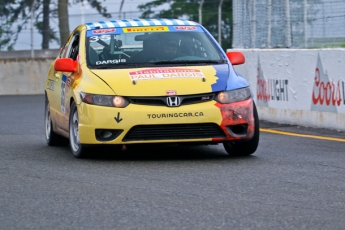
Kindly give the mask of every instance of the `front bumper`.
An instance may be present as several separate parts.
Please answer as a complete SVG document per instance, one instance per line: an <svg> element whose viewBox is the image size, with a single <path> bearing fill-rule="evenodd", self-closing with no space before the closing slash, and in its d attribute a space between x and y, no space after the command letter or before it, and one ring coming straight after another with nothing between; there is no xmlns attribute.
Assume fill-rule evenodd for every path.
<svg viewBox="0 0 345 230"><path fill-rule="evenodd" d="M222 142L232 140L246 140L252 138L254 134L254 130L253 103L252 99L246 100L229 104L222 104L212 101L176 107L155 106L151 106L131 104L124 108L119 108L98 106L82 103L78 106L80 142L83 144L125 144L148 143L165 143L188 142Z"/></svg>

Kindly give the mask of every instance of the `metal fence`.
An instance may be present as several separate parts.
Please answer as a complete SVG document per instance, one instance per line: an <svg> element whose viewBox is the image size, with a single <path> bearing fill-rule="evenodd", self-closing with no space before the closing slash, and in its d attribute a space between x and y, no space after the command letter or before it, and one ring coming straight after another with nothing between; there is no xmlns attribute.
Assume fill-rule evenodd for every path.
<svg viewBox="0 0 345 230"><path fill-rule="evenodd" d="M345 47L345 0L233 0L233 48L312 48L335 47Z"/></svg>

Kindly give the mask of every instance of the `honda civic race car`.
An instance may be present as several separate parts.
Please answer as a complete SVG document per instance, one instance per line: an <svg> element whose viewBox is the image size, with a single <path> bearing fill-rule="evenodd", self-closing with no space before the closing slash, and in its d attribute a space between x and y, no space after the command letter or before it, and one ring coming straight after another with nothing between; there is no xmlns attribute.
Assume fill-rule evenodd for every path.
<svg viewBox="0 0 345 230"><path fill-rule="evenodd" d="M242 64L246 61L242 52L231 52L225 53L209 32L201 25L195 22L179 19L132 19L130 20L113 20L82 24L73 31L51 65L47 75L45 93L45 135L48 146L62 145L68 139L73 155L78 158L86 157L92 146L103 145L119 145L124 149L129 146L137 144L174 143L222 144L229 155L250 155L256 151L259 141L259 119L248 82L241 76L235 72L232 65Z"/></svg>

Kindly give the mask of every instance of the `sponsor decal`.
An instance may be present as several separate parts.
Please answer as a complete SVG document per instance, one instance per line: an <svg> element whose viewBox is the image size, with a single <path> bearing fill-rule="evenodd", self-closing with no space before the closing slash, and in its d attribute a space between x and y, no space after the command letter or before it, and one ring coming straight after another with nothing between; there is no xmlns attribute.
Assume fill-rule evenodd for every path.
<svg viewBox="0 0 345 230"><path fill-rule="evenodd" d="M123 63L126 62L126 59L115 59L111 60L97 61L96 60L96 65L100 65L113 64Z"/></svg>
<svg viewBox="0 0 345 230"><path fill-rule="evenodd" d="M268 102L271 101L288 101L288 86L289 80L287 79L267 79L265 78L260 65L260 61L258 59L257 76L257 95L258 105L261 106L268 106Z"/></svg>
<svg viewBox="0 0 345 230"><path fill-rule="evenodd" d="M61 111L64 115L66 113L65 106L65 101L66 95L65 97L66 93L65 91L66 87L66 84L67 76L63 74L62 77L61 85L60 96L60 105Z"/></svg>
<svg viewBox="0 0 345 230"><path fill-rule="evenodd" d="M48 85L49 83L48 88L53 91L54 91L54 80L49 80Z"/></svg>
<svg viewBox="0 0 345 230"><path fill-rule="evenodd" d="M101 40L102 41L110 41L111 39L111 35L102 35L98 36L90 36L89 39L89 43L98 42Z"/></svg>
<svg viewBox="0 0 345 230"><path fill-rule="evenodd" d="M258 74L257 75L257 100L261 101L265 101L265 102L269 101L270 97L270 90L269 81L265 80L262 75L262 73L260 67L258 67L257 70Z"/></svg>
<svg viewBox="0 0 345 230"><path fill-rule="evenodd" d="M288 80L286 79L280 80L282 79L269 79L265 80L259 79L257 81L257 98L258 100L267 101L271 101L269 100L276 101L288 101Z"/></svg>
<svg viewBox="0 0 345 230"><path fill-rule="evenodd" d="M116 29L114 28L110 29L101 29L93 30L92 33L95 34L99 34L112 33L116 31Z"/></svg>
<svg viewBox="0 0 345 230"><path fill-rule="evenodd" d="M177 91L175 90L167 90L166 93L166 95L177 95Z"/></svg>
<svg viewBox="0 0 345 230"><path fill-rule="evenodd" d="M177 30L186 30L187 31L196 30L198 29L194 26L175 26L173 27Z"/></svg>
<svg viewBox="0 0 345 230"><path fill-rule="evenodd" d="M69 88L71 87L71 80L69 77L66 81L66 87Z"/></svg>
<svg viewBox="0 0 345 230"><path fill-rule="evenodd" d="M124 33L143 32L160 32L169 31L169 28L166 26L150 26L148 27L137 27L123 28Z"/></svg>
<svg viewBox="0 0 345 230"><path fill-rule="evenodd" d="M344 106L345 104L345 83L343 80L342 83L342 89L343 101Z"/></svg>
<svg viewBox="0 0 345 230"><path fill-rule="evenodd" d="M314 105L318 104L323 105L323 104L327 105L340 106L342 102L345 104L342 98L342 95L344 98L344 83L339 80L337 82L332 80L331 81L327 80L326 81L322 81L320 76L320 72L319 68L316 68L313 88L312 99Z"/></svg>
<svg viewBox="0 0 345 230"><path fill-rule="evenodd" d="M170 68L157 68L153 69L149 69L138 71L129 72L130 79L133 81L134 80L151 80L166 79L187 78L204 78L204 75L201 70L195 69L190 69Z"/></svg>
<svg viewBox="0 0 345 230"><path fill-rule="evenodd" d="M62 113L65 114L69 112L68 95L68 91L70 88L72 84L72 80L69 78L64 74L63 73L62 77L60 93L60 108Z"/></svg>
<svg viewBox="0 0 345 230"><path fill-rule="evenodd" d="M151 114L147 114L148 118L151 119L169 118L176 118L193 117L200 117L204 116L203 112L188 112L182 113L183 112L179 113L169 113Z"/></svg>
<svg viewBox="0 0 345 230"><path fill-rule="evenodd" d="M337 108L345 104L345 82L340 80L336 80L330 79L327 73L323 68L320 55L319 53L315 71L315 75L313 84L313 88L311 97L312 101L311 108L312 111L333 112L338 113Z"/></svg>
<svg viewBox="0 0 345 230"><path fill-rule="evenodd" d="M258 57L257 72L257 105L259 106L263 106L268 107L268 102L270 97L270 93L268 83L264 77L263 71L262 70L260 61L260 57Z"/></svg>

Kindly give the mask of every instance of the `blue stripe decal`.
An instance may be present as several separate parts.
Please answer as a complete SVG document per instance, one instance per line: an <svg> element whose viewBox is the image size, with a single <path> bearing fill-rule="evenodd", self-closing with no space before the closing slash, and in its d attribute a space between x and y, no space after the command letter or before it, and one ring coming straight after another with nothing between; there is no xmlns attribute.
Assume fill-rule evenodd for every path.
<svg viewBox="0 0 345 230"><path fill-rule="evenodd" d="M109 28L109 26L103 21L98 22L101 24L102 28Z"/></svg>
<svg viewBox="0 0 345 230"><path fill-rule="evenodd" d="M92 29L90 30L95 29L95 27L93 23L86 23L86 24L89 30L90 29Z"/></svg>
<svg viewBox="0 0 345 230"><path fill-rule="evenodd" d="M168 25L166 21L160 19L156 19L161 23L161 25L165 26Z"/></svg>
<svg viewBox="0 0 345 230"><path fill-rule="evenodd" d="M222 65L216 65L212 66L216 69L216 77L218 77L216 83L212 85L212 91L215 92L227 90L232 90L249 86L248 82L241 76L236 74L232 66L228 66L228 64L224 64Z"/></svg>
<svg viewBox="0 0 345 230"><path fill-rule="evenodd" d="M177 22L178 21L174 19L170 19L174 24L175 25L181 25L181 24ZM186 24L186 23L182 23L182 25L187 25ZM182 22L184 22L180 19L177 19Z"/></svg>
<svg viewBox="0 0 345 230"><path fill-rule="evenodd" d="M185 25L190 25L190 24L187 20L183 19L180 19L180 22L181 20L184 24Z"/></svg>
<svg viewBox="0 0 345 230"><path fill-rule="evenodd" d="M127 20L123 20L121 21L125 22L126 26L131 27L132 27L132 24Z"/></svg>
<svg viewBox="0 0 345 230"><path fill-rule="evenodd" d="M62 76L62 82L66 82L67 77L64 73Z"/></svg>
<svg viewBox="0 0 345 230"><path fill-rule="evenodd" d="M142 23L143 22L137 19L133 19L133 21L135 21L138 25L139 26L144 26L144 24Z"/></svg>
<svg viewBox="0 0 345 230"><path fill-rule="evenodd" d="M116 22L118 21L113 20L109 21L114 24L114 27L120 27L120 25Z"/></svg>
<svg viewBox="0 0 345 230"><path fill-rule="evenodd" d="M149 19L146 19L146 20L150 25L151 26L157 25L154 23L154 22Z"/></svg>
<svg viewBox="0 0 345 230"><path fill-rule="evenodd" d="M212 92L224 91L226 89L228 77L229 77L228 66L227 64L222 64L224 65L214 65L213 67L215 68L216 72L217 81L212 86Z"/></svg>
<svg viewBox="0 0 345 230"><path fill-rule="evenodd" d="M173 23L173 25L178 25L178 23L173 19L167 19Z"/></svg>
<svg viewBox="0 0 345 230"><path fill-rule="evenodd" d="M117 20L111 20L107 21L91 22L85 23L87 30L91 30L96 29L96 24L98 29L100 24L101 28L121 27L134 27L138 25L139 26L155 26L159 25L168 26L181 26L185 25L186 26L191 25L198 26L199 24L195 22L186 20L187 19L163 19L157 18L159 19L139 19Z"/></svg>
<svg viewBox="0 0 345 230"><path fill-rule="evenodd" d="M107 29L107 28L98 28L90 29L86 31L86 37L95 36L99 36L103 34L123 34L123 28L133 28L133 26L127 27L115 27L117 25L114 25L114 27L111 26L108 26L108 28L114 28L117 29L113 32L108 32L100 34L98 33L93 33L94 30L98 30ZM185 29L182 27L187 27L190 25L185 26L185 25L178 26L174 25L175 26L167 26L169 29L170 30L165 32L174 33L195 32L203 32L203 31L200 26L196 25L197 26L189 26L194 28L192 29L194 30ZM138 23L139 27L143 25ZM179 28L180 26L180 29L176 29L175 27ZM144 33L142 32L137 32L140 33ZM146 27L148 26L144 26L142 27ZM94 25L93 27L95 27Z"/></svg>

